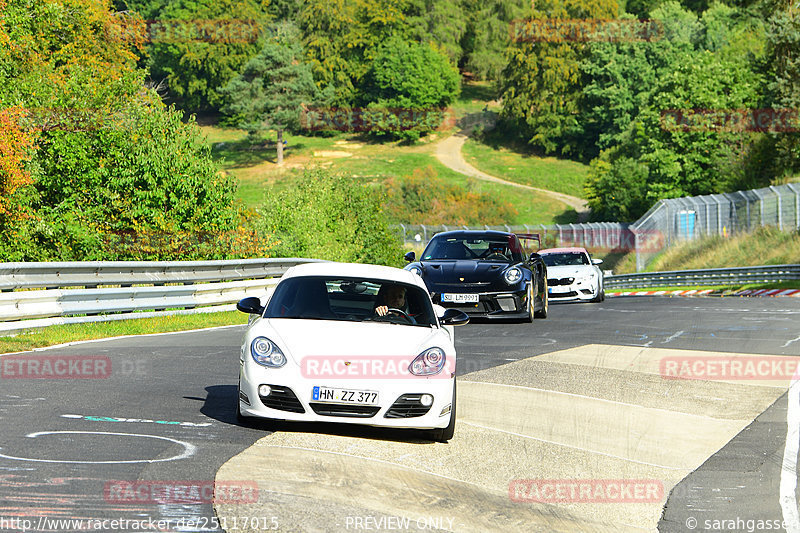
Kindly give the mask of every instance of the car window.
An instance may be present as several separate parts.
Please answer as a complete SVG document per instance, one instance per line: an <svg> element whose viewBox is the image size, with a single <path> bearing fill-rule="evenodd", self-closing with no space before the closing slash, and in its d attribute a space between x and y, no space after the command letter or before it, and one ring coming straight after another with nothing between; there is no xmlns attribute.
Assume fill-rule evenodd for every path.
<svg viewBox="0 0 800 533"><path fill-rule="evenodd" d="M372 321L376 319L375 309L379 304L399 308L409 316L411 320L395 315L381 320L406 325L429 326L438 324L427 292L417 286L377 279L312 276L287 278L278 285L264 313L265 318L315 319L341 321ZM400 287L404 290L405 298L403 304L389 304L381 299L390 287Z"/></svg>
<svg viewBox="0 0 800 533"><path fill-rule="evenodd" d="M543 254L542 259L547 266L567 266L586 265L590 264L588 257L584 252L566 252L564 253L559 253Z"/></svg>
<svg viewBox="0 0 800 533"><path fill-rule="evenodd" d="M424 251L421 260L476 260L516 262L523 260L523 252L519 242L514 235L507 237L503 236L499 237L479 236L471 237L434 237Z"/></svg>

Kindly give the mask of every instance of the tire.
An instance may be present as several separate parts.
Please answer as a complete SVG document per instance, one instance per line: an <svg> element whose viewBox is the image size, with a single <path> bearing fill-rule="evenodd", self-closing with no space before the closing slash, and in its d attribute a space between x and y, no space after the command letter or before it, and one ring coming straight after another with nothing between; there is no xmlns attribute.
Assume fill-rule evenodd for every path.
<svg viewBox="0 0 800 533"><path fill-rule="evenodd" d="M546 319L548 315L549 304L549 300L547 283L546 279L544 279L542 295L542 309L534 313L535 318L542 319Z"/></svg>
<svg viewBox="0 0 800 533"><path fill-rule="evenodd" d="M456 418L456 383L454 379L453 392L453 397L449 423L447 427L430 430L430 439L436 442L446 443L453 438L454 434Z"/></svg>
<svg viewBox="0 0 800 533"><path fill-rule="evenodd" d="M532 292L532 284L529 283L527 293L527 303L528 311L527 315L523 318L523 322L532 323L534 319L535 314L534 309L534 302Z"/></svg>
<svg viewBox="0 0 800 533"><path fill-rule="evenodd" d="M602 285L599 287L599 291L597 296L591 300L591 302L598 303L603 302L605 299L605 293L604 288Z"/></svg>

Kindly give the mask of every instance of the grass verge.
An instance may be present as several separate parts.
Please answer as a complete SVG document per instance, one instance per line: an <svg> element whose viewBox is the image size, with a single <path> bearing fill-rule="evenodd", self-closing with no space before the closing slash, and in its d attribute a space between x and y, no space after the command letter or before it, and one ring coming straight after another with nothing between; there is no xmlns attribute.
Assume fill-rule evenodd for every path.
<svg viewBox="0 0 800 533"><path fill-rule="evenodd" d="M491 137L491 131L484 140L468 139L462 151L466 161L483 172L513 182L562 193L581 198L585 198L584 185L589 166L578 162L552 157L541 157L508 141Z"/></svg>
<svg viewBox="0 0 800 533"><path fill-rule="evenodd" d="M171 332L231 325L243 325L247 323L247 317L239 311L168 316L94 323L59 325L35 330L14 336L0 337L0 354L23 351L77 341L97 339L121 336Z"/></svg>

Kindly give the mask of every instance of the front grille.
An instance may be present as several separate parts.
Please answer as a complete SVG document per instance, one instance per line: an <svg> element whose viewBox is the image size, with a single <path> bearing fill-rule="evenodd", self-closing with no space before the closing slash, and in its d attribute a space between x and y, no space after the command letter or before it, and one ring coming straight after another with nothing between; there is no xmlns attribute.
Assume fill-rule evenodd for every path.
<svg viewBox="0 0 800 533"><path fill-rule="evenodd" d="M574 276L569 278L558 278L548 279L547 282L548 286L571 285L574 281Z"/></svg>
<svg viewBox="0 0 800 533"><path fill-rule="evenodd" d="M577 296L577 292L573 291L568 291L570 292L560 293L553 293L549 294L549 298L553 299Z"/></svg>
<svg viewBox="0 0 800 533"><path fill-rule="evenodd" d="M310 403L310 406L315 413L319 415L337 417L346 417L369 418L375 415L380 410L380 406L352 405L348 405L320 403Z"/></svg>
<svg viewBox="0 0 800 533"><path fill-rule="evenodd" d="M423 406L420 402L420 398L423 394L405 394L400 396L388 410L384 416L386 418L410 418L423 416L429 412L431 406Z"/></svg>
<svg viewBox="0 0 800 533"><path fill-rule="evenodd" d="M305 410L299 400L290 388L274 385L269 385L271 389L271 393L265 397L259 395L260 400L266 407L278 410L299 413L305 413Z"/></svg>

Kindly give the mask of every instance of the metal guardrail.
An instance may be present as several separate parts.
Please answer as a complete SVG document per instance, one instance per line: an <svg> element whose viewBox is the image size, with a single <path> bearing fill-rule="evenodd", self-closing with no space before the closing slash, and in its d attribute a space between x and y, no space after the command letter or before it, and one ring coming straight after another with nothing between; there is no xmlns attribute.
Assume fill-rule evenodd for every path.
<svg viewBox="0 0 800 533"><path fill-rule="evenodd" d="M0 334L8 334L57 324L104 321L165 315L223 311L233 309L233 304L245 296L265 296L277 283L279 277L292 266L317 260L292 258L288 259L261 259L195 262L135 262L13 263L0 264Z"/></svg>
<svg viewBox="0 0 800 533"><path fill-rule="evenodd" d="M292 266L317 260L292 258L194 262L134 262L16 263L0 263L0 334L9 334L57 324L106 321L156 316L224 311L233 309L235 302L247 296L266 296L277 283L277 278ZM753 283L772 283L800 279L800 264L735 268L642 273L604 277L606 289L639 288L693 285L714 286Z"/></svg>
<svg viewBox="0 0 800 533"><path fill-rule="evenodd" d="M773 283L800 280L800 264L746 267L658 272L605 276L604 281L606 289L641 288L683 286L710 286L741 285L751 283Z"/></svg>
<svg viewBox="0 0 800 533"><path fill-rule="evenodd" d="M104 285L148 285L170 283L182 283L189 284L202 282L239 280L281 276L287 269L298 264L316 261L309 259L290 258L286 259L258 259L199 261L125 261L103 262L76 262L0 263L0 291L36 288L93 287Z"/></svg>

